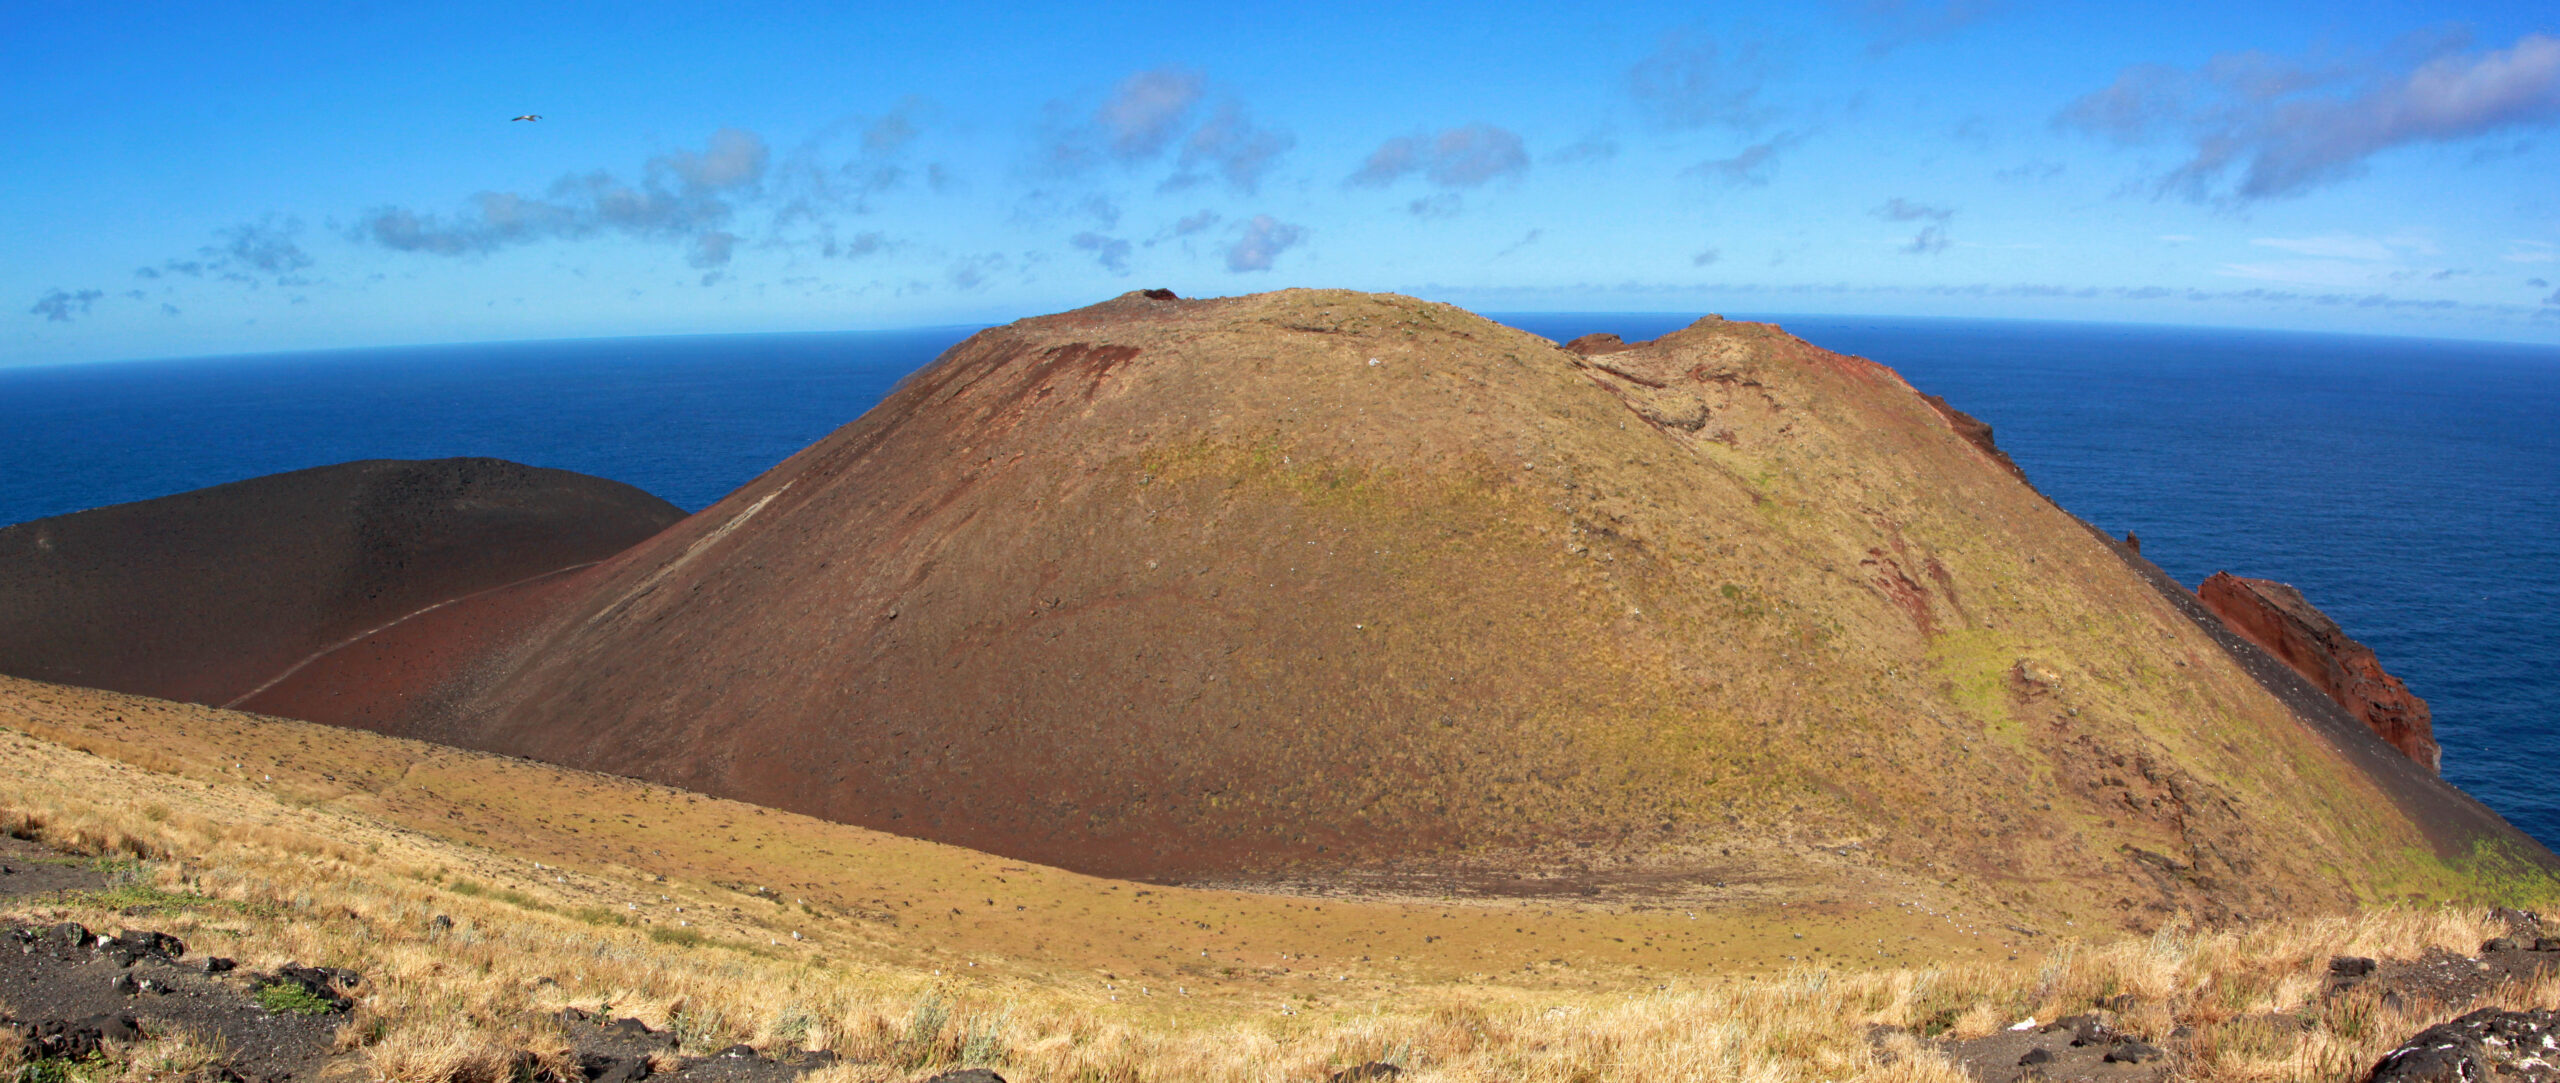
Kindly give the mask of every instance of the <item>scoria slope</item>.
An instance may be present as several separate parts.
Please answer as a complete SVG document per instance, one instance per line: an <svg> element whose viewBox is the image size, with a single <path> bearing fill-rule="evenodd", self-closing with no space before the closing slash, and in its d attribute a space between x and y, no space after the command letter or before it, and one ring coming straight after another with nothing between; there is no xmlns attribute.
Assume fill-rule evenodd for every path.
<svg viewBox="0 0 2560 1083"><path fill-rule="evenodd" d="M1304 877L1456 890L1714 894L1761 882L1817 895L1851 885L1958 884L2030 915L2144 923L2172 910L2224 916L2400 895L2547 893L2551 856L2363 731L2299 718L2140 568L2028 486L1972 420L1924 397L1884 366L1816 349L1769 326L1709 319L1649 344L1579 343L1580 353L1441 304L1333 290L1198 301L1146 294L981 332L909 380L877 408L686 522L575 578L558 610L392 731L659 781L851 823L1109 875L1232 882Z"/></svg>
<svg viewBox="0 0 2560 1083"><path fill-rule="evenodd" d="M424 461L370 460L307 469L22 523L0 530L0 673L201 703L224 704L248 697L337 645L416 612L600 560L683 518L683 511L628 484L487 458Z"/></svg>

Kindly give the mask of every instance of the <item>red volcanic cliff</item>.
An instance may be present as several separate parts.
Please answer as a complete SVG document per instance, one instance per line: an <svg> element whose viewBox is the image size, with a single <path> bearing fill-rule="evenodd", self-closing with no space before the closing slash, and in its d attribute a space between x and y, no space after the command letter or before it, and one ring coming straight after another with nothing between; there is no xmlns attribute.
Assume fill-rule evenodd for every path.
<svg viewBox="0 0 2560 1083"><path fill-rule="evenodd" d="M2401 680L2384 671L2372 649L2346 635L2339 625L2312 605L2292 585L2217 572L2198 587L2198 598L2234 631L2293 668L2409 758L2433 770L2440 770L2441 750L2432 735L2430 711L2425 701L2410 693Z"/></svg>

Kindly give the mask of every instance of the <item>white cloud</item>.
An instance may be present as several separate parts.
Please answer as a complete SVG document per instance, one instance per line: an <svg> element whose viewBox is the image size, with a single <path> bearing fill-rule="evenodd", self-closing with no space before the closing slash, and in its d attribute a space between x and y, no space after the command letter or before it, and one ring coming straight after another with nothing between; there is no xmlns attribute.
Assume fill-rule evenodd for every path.
<svg viewBox="0 0 2560 1083"><path fill-rule="evenodd" d="M2459 143L2499 133L2550 127L2560 122L2560 37L2531 32L2504 49L2465 53L2453 37L2421 56L2387 55L2341 61L2323 57L2287 58L2254 51L2217 55L2193 70L2148 63L2125 68L2112 85L2078 98L2056 118L2058 123L2131 144L2177 140L2193 147L2190 159L2157 180L2158 190L2203 199L2251 200L2295 195L2360 175L2374 155L2410 145Z"/></svg>
<svg viewBox="0 0 2560 1083"><path fill-rule="evenodd" d="M2226 263L2215 272L2222 276L2309 286L2336 287L2364 287L2376 285L2388 277L2388 267L2357 259L2302 259L2255 263Z"/></svg>
<svg viewBox="0 0 2560 1083"><path fill-rule="evenodd" d="M2251 241L2253 245L2281 250L2301 255L2329 259L2380 261L2394 259L2395 253L2391 245L2376 239L2351 235L2329 235L2303 238L2256 238Z"/></svg>
<svg viewBox="0 0 2560 1083"><path fill-rule="evenodd" d="M2542 263L2560 261L2560 247L2547 242L2524 240L2509 240L2510 249L2503 258L2506 262L2521 263Z"/></svg>

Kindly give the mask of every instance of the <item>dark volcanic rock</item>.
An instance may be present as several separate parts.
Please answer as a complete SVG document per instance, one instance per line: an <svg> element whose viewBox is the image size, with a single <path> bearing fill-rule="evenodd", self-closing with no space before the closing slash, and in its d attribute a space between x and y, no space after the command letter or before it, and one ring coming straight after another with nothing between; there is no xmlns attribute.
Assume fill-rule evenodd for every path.
<svg viewBox="0 0 2560 1083"><path fill-rule="evenodd" d="M609 557L682 518L682 511L633 487L589 476L489 459L374 460L308 469L0 528L0 674L218 705L231 704L323 651L419 610Z"/></svg>
<svg viewBox="0 0 2560 1083"><path fill-rule="evenodd" d="M131 1042L143 1039L144 1032L131 1015L119 1013L98 1015L76 1020L46 1020L18 1027L22 1054L29 1059L59 1058L69 1060L81 1060L99 1051L101 1041Z"/></svg>
<svg viewBox="0 0 2560 1083"><path fill-rule="evenodd" d="M2104 1062L2137 1064L2156 1059L2164 1054L2160 1048L2141 1041L2128 1039L2113 1046L2104 1056Z"/></svg>
<svg viewBox="0 0 2560 1083"><path fill-rule="evenodd" d="M2484 1009L2426 1029L2380 1059L2368 1078L2369 1083L2484 1083L2491 1080L2542 1083L2560 1082L2560 1053L2560 1011L2520 1012Z"/></svg>
<svg viewBox="0 0 2560 1083"><path fill-rule="evenodd" d="M2410 693L2402 681L2384 670L2372 650L2352 638L2290 585L2217 572L2197 588L2198 599L2237 633L2285 662L2413 761L2440 771L2442 754L2432 734L2431 714L2425 701Z"/></svg>
<svg viewBox="0 0 2560 1083"><path fill-rule="evenodd" d="M1619 335L1612 333L1593 333L1583 335L1563 344L1563 349L1585 357L1618 352L1629 349L1636 345L1624 342Z"/></svg>

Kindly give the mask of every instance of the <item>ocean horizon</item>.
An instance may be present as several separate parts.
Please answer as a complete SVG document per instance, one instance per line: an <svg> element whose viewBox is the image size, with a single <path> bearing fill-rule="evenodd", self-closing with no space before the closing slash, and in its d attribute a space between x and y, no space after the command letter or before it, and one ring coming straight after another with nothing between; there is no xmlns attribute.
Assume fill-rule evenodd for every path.
<svg viewBox="0 0 2560 1083"><path fill-rule="evenodd" d="M2367 645L2433 709L2447 777L2544 843L2560 845L2560 800L2537 772L2560 748L2550 714L2560 699L2560 577L2560 389L2560 346L2118 324L1728 313L1775 323L1821 347L1873 358L1987 423L2039 490L2110 534L2138 533L2146 555L2188 586L2219 570L2291 583ZM0 525L297 469L365 458L496 457L623 480L695 512L856 416L975 326L902 330L555 340L0 367ZM1559 341L1595 330L1648 339L1696 318L1660 313L1493 313L1491 318Z"/></svg>

